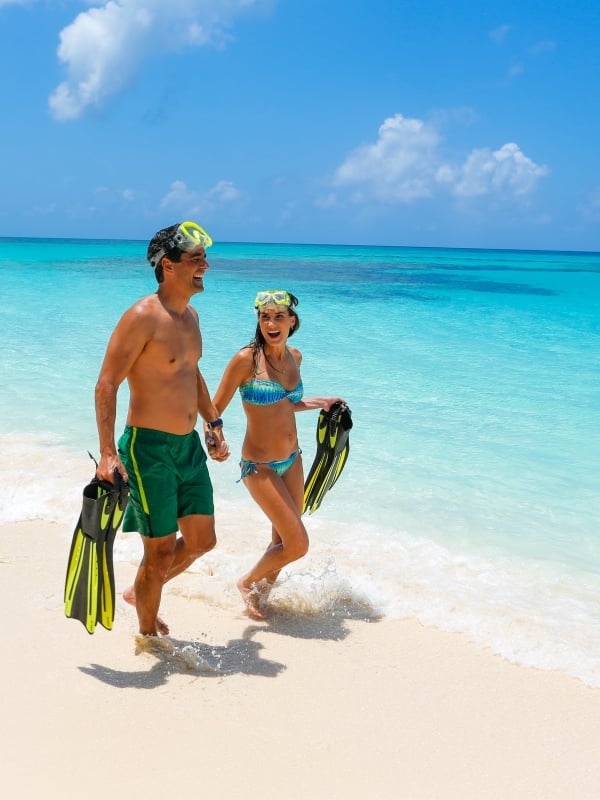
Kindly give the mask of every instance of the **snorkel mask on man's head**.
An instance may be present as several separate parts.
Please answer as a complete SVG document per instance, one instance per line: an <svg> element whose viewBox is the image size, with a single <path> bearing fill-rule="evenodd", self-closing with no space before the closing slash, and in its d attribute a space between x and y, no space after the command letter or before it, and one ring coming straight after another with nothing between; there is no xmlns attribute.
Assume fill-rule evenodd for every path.
<svg viewBox="0 0 600 800"><path fill-rule="evenodd" d="M193 250L199 246L206 248L212 245L213 241L209 234L199 225L192 221L186 221L175 227L174 225L172 232L167 238L160 241L159 237L163 230L153 238L148 248L147 258L153 268L158 267L163 257L171 251L188 252ZM151 253L158 244L158 249ZM172 230L165 228L165 232Z"/></svg>

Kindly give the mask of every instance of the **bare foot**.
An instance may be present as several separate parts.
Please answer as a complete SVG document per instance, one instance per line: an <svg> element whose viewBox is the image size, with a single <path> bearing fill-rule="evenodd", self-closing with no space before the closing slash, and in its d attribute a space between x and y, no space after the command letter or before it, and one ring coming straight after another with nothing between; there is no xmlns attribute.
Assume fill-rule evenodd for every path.
<svg viewBox="0 0 600 800"><path fill-rule="evenodd" d="M264 596L255 583L249 589L243 582L241 578L237 583L237 587L241 594L245 604L248 615L254 619L259 620L266 620L267 616L261 607L261 602Z"/></svg>
<svg viewBox="0 0 600 800"><path fill-rule="evenodd" d="M135 591L133 586L131 586L123 591L123 600L134 607L136 607ZM166 636L169 634L170 630L166 622L157 616L156 623L157 632L162 636Z"/></svg>

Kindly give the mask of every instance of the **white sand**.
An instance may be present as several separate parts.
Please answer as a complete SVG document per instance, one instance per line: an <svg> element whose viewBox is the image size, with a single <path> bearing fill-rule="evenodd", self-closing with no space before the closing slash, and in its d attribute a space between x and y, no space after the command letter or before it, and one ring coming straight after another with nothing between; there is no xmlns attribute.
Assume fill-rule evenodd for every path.
<svg viewBox="0 0 600 800"><path fill-rule="evenodd" d="M415 622L277 614L269 623L253 623L237 607L200 600L202 576L183 574L169 586L165 598L175 654L135 653L135 612L120 602L113 630L88 635L80 623L63 617L62 592L70 536L62 527L42 522L0 526L0 593L4 618L1 694L2 732L2 795L8 798L125 798L206 797L299 800L369 799L380 800L598 800L600 796L600 692L560 673L517 667L490 653L479 651L461 636L428 629ZM117 588L123 589L133 578L135 566L120 562L116 564Z"/></svg>

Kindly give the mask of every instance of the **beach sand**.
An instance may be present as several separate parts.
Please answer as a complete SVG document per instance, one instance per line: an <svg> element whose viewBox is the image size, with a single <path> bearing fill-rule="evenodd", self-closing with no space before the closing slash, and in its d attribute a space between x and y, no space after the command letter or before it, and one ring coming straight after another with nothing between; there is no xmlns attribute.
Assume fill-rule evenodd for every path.
<svg viewBox="0 0 600 800"><path fill-rule="evenodd" d="M597 800L600 796L600 692L566 675L516 666L489 652L479 651L461 635L427 628L412 620L373 620L359 610L344 617L278 613L267 623L252 622L238 605L202 600L198 574L183 574L165 589L164 608L173 635L155 652L137 652L135 612L120 601L112 632L99 627L91 637L79 622L64 618L62 596L70 533L58 524L27 522L0 526L0 596L4 615L1 696L2 726L2 794L9 798L130 798L199 797L323 800L370 798L377 800L535 800ZM116 563L117 590L122 590L133 579L135 564Z"/></svg>

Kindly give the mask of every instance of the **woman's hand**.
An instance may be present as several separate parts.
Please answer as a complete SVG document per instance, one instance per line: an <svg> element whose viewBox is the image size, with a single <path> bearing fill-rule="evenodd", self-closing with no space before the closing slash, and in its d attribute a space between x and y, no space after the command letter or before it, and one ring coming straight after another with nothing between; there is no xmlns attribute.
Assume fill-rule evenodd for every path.
<svg viewBox="0 0 600 800"><path fill-rule="evenodd" d="M346 401L339 397L308 397L301 400L294 404L294 411L298 412L310 410L323 409L328 412L334 404L339 403L343 406L344 410L347 406Z"/></svg>
<svg viewBox="0 0 600 800"><path fill-rule="evenodd" d="M209 457L213 460L220 462L226 461L230 454L229 446L223 436L222 428L216 428L218 429L206 430L205 433L205 441L206 447Z"/></svg>
<svg viewBox="0 0 600 800"><path fill-rule="evenodd" d="M332 397L330 398L323 398L323 403L322 407L325 411L329 411L331 407L337 403L340 403L345 409L347 405L346 401L339 397Z"/></svg>

